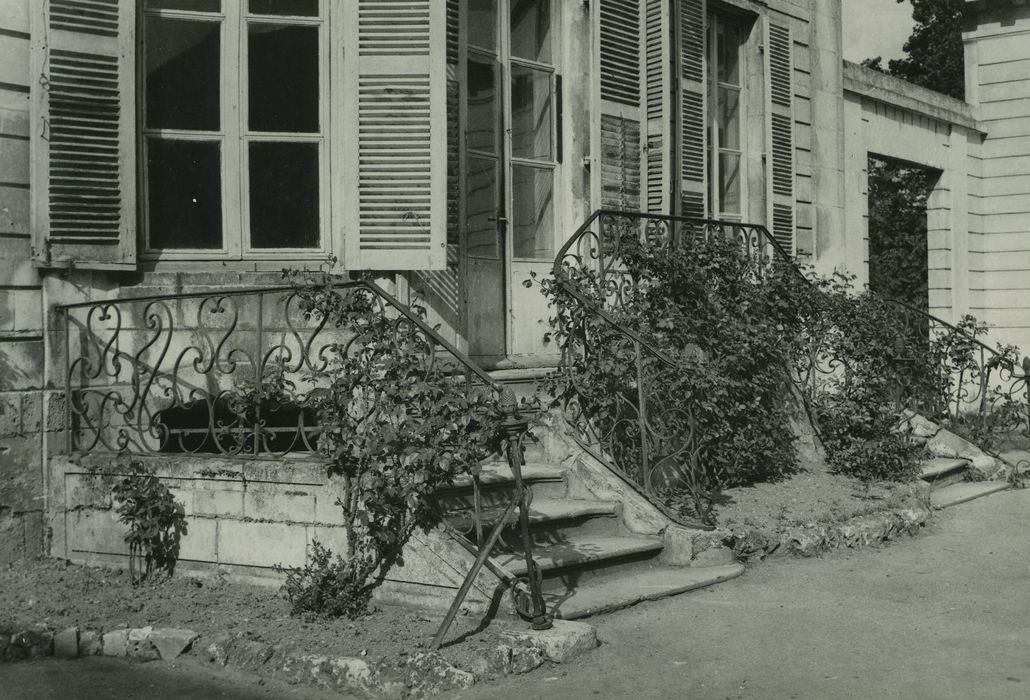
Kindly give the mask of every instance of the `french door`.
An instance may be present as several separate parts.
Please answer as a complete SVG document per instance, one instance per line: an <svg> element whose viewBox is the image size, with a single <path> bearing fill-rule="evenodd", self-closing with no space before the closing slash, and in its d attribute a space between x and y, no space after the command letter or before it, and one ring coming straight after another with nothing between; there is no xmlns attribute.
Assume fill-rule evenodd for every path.
<svg viewBox="0 0 1030 700"><path fill-rule="evenodd" d="M553 260L556 246L558 145L556 107L558 83L555 66L557 34L554 0L467 0L466 60L463 99L465 198L462 250L464 261L466 333L470 356L492 366L545 363L552 351L543 344L547 314L546 302L536 286L528 289L522 284L534 273L545 275Z"/></svg>

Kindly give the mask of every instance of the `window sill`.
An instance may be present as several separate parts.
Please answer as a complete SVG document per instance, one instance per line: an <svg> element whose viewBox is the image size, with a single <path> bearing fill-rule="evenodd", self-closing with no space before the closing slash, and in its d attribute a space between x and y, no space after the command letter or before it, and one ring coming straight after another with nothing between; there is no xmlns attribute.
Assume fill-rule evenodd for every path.
<svg viewBox="0 0 1030 700"><path fill-rule="evenodd" d="M305 269L317 270L326 262L325 258L312 257L299 259L257 260L186 260L182 259L168 260L142 259L139 263L139 270L143 272L170 273L191 272L280 272L284 269ZM342 272L341 268L333 272Z"/></svg>

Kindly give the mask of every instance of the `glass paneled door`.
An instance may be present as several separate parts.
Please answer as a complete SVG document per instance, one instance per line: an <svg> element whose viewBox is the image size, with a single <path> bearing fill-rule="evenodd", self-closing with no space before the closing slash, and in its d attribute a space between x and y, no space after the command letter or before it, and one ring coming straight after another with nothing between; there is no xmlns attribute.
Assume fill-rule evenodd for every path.
<svg viewBox="0 0 1030 700"><path fill-rule="evenodd" d="M545 275L554 258L556 233L556 97L554 0L467 0L468 21L465 96L465 218L463 252L465 258L466 328L470 354L482 362L495 365L545 362L549 350L543 343L547 313L546 302L536 286L529 290L522 284L534 272Z"/></svg>

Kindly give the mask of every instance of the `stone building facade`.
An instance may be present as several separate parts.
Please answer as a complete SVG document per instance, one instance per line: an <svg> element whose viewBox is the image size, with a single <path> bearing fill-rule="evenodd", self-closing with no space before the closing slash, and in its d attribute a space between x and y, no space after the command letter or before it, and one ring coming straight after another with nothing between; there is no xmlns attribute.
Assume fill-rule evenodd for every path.
<svg viewBox="0 0 1030 700"><path fill-rule="evenodd" d="M54 305L156 294L275 285L283 268L330 266L341 272L372 270L400 298L423 297L448 338L485 366L496 369L547 366L555 361L542 336L548 310L540 294L521 283L533 273L546 275L561 244L594 209L615 208L765 224L787 249L824 271L843 266L864 277L867 260L865 173L869 154L922 164L942 172L929 211L931 311L947 319L970 312L995 325L995 338L1030 346L1030 7L1010 0L968 2L967 102L958 102L843 62L840 0L302 0L290 3L267 0L0 0L0 562L44 549L48 458L65 450L65 338Z"/></svg>

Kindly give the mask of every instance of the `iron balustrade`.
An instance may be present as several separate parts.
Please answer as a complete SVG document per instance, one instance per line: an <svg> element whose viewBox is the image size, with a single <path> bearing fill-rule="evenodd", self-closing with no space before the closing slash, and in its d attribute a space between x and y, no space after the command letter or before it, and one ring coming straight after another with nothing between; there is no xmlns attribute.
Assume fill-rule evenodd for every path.
<svg viewBox="0 0 1030 700"><path fill-rule="evenodd" d="M514 479L514 494L490 538L483 540L484 519L477 473L473 468L474 504L469 513L439 513L444 522L469 517L479 537L474 541L450 529L477 559L438 634L436 644L442 640L481 566L490 566L510 588L517 611L539 629L551 623L543 602L539 569L534 560L529 529L530 490L522 481L522 441L528 430L528 420L514 403L514 395L442 336L417 313L371 281L361 280L305 290L290 286L157 295L55 306L64 331L66 451L140 454L169 453L255 459L306 456L317 459L320 429L311 399L330 385L335 359L362 352L363 336L336 328L327 316L310 313L304 293L368 295L370 313L391 319L393 332L418 336L426 370L439 369L467 392L492 392L503 415L503 450ZM528 575L513 577L488 560L503 529L518 529Z"/></svg>
<svg viewBox="0 0 1030 700"><path fill-rule="evenodd" d="M578 444L625 479L657 507L680 523L710 530L714 525L703 518L687 518L669 509L660 497L662 491L675 485L697 494L705 489L695 431L694 411L674 390L685 379L681 359L669 354L616 318L647 282L637 279L622 258L631 242L655 249L677 249L718 235L737 242L755 280L760 282L778 265L789 264L789 257L763 226L749 224L601 209L588 218L558 252L552 270L554 280L569 302L557 304L557 318L562 347L559 374L566 387L562 408ZM585 369L600 362L617 369L610 386L591 390L581 380Z"/></svg>
<svg viewBox="0 0 1030 700"><path fill-rule="evenodd" d="M1030 356L1018 357L1015 348L995 350L966 330L904 302L871 295L872 299L884 307L892 321L894 347L889 349L893 359L883 370L895 412L913 411L957 432L990 452L1003 451L1004 447L1024 449L1030 447L1030 394L1027 387L1030 374ZM835 349L838 330L831 328L824 332L810 335L795 360L795 380L806 400L811 403L820 392L834 392L846 387L853 370L844 354Z"/></svg>
<svg viewBox="0 0 1030 700"><path fill-rule="evenodd" d="M673 482L689 491L703 489L699 452L694 444L693 409L669 389L684 381L680 358L669 355L617 317L647 282L635 278L622 259L630 241L658 251L680 249L718 235L737 242L753 281L760 285L777 266L809 283L786 249L762 225L601 209L592 214L560 248L551 271L564 299L556 305L561 352L559 375L566 389L561 407L579 445L634 486L671 517L691 526L712 527L708 522L685 519L669 511L658 495ZM926 411L931 418L946 418L952 426L967 425L978 438L989 438L991 432L1015 432L1030 437L1030 395L1027 391L1030 359L1024 357L1021 366L950 323L901 303L887 301L898 313L897 338L919 338L927 344L947 332L965 349L961 363L953 356L935 357L937 373L946 379L947 395L930 401L922 387L914 386L903 366L891 370L896 407ZM791 375L808 403L844 370L823 343L827 338L814 336L795 360ZM588 388L581 379L589 363L605 363L617 375L603 389Z"/></svg>

